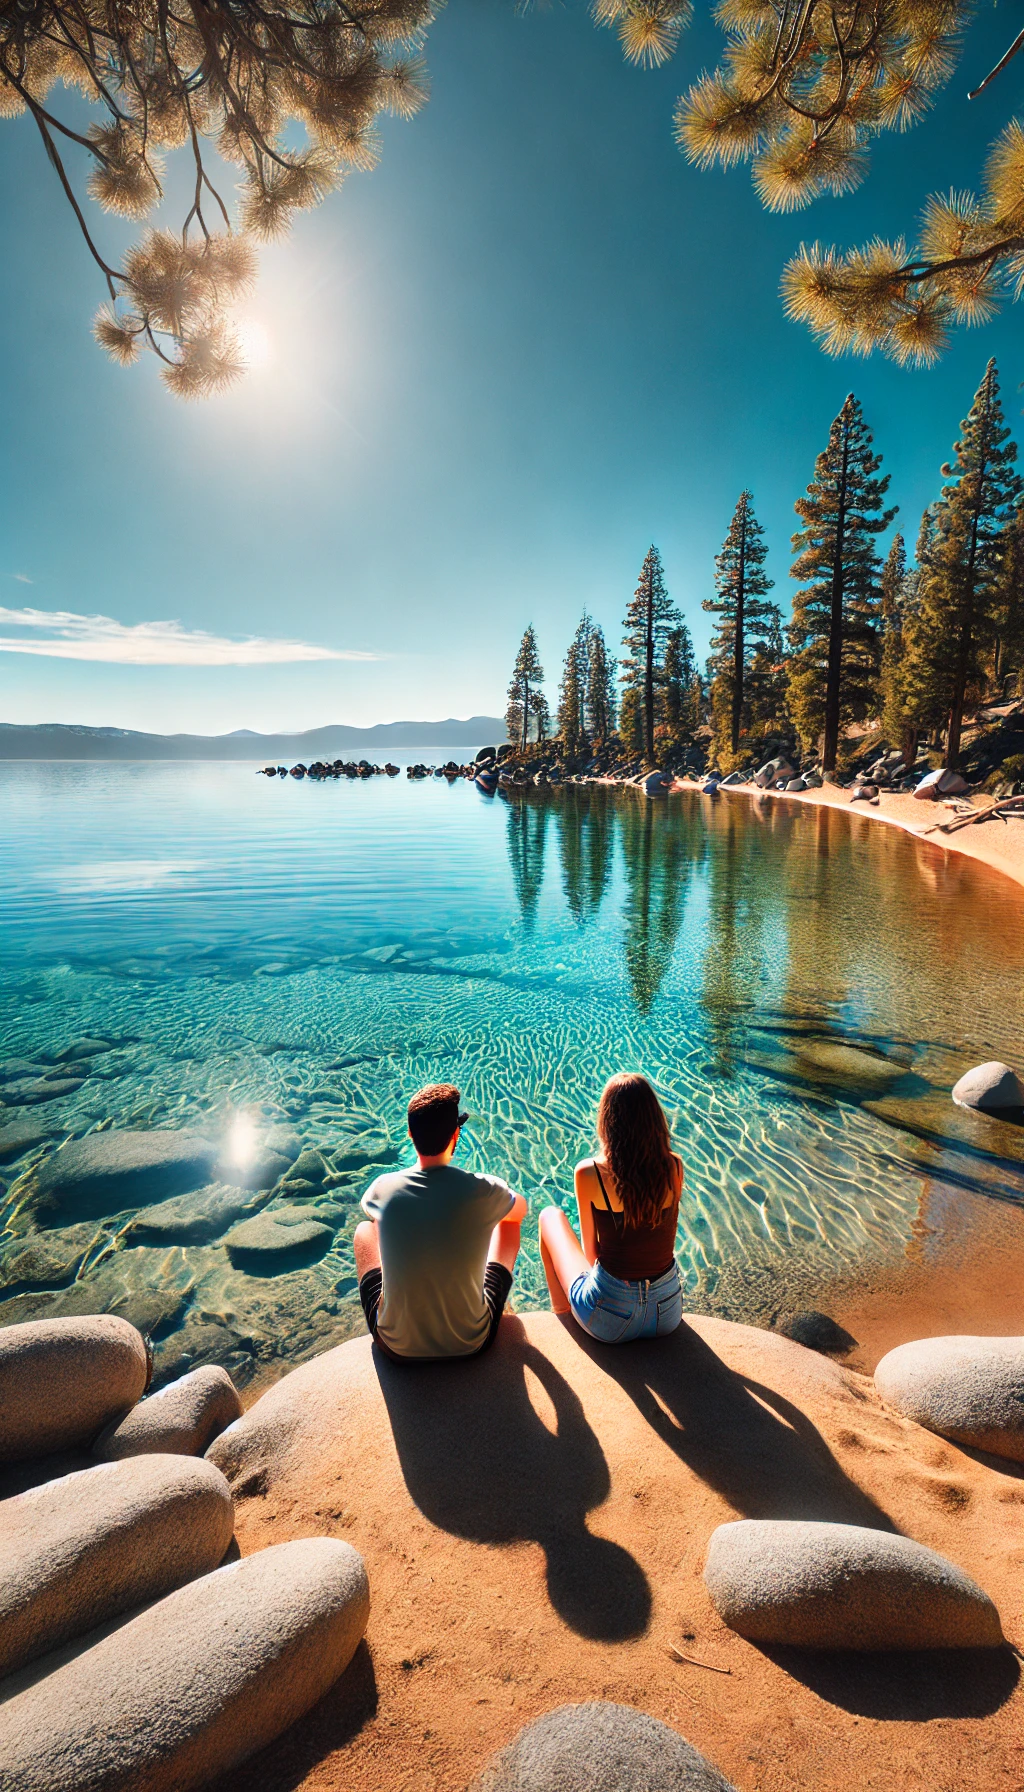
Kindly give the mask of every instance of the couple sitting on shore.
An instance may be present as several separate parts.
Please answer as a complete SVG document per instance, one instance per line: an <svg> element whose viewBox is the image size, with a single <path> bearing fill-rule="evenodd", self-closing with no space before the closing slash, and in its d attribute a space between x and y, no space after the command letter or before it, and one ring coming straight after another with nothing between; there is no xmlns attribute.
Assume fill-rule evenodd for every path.
<svg viewBox="0 0 1024 1792"><path fill-rule="evenodd" d="M367 1219L356 1228L354 1243L360 1297L370 1332L385 1355L402 1361L475 1356L492 1343L512 1284L526 1202L499 1178L458 1170L452 1161L465 1119L457 1088L443 1083L420 1090L408 1105L408 1125L418 1167L377 1177L362 1200ZM667 1122L653 1089L642 1076L624 1074L612 1078L602 1094L597 1121L600 1154L576 1165L575 1188L580 1228L579 1239L560 1207L547 1206L539 1216L540 1249L554 1312L570 1315L591 1338L608 1345L664 1335L680 1325L683 1297L673 1252L683 1176L682 1162L672 1151Z"/></svg>

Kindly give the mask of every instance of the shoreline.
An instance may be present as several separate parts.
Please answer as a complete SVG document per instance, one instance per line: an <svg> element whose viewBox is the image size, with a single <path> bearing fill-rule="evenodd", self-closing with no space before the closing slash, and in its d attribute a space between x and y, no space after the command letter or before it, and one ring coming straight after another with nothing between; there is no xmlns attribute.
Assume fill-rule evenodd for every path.
<svg viewBox="0 0 1024 1792"><path fill-rule="evenodd" d="M850 802L849 791L835 785L801 792L763 791L753 786L737 785L720 789L718 795L840 809L865 821L878 821L894 826L942 852L952 852L990 866L1024 889L1024 815L1020 821L978 823L965 826L953 835L926 832L938 822L952 817L954 811L941 802L923 803L909 793L880 792L878 806ZM675 778L671 790L702 791L702 781Z"/></svg>

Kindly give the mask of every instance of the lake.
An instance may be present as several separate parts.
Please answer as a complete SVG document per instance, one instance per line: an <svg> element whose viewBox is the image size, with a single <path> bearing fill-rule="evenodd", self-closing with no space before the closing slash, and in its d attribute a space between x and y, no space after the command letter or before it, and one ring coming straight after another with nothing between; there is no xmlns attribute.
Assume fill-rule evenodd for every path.
<svg viewBox="0 0 1024 1792"><path fill-rule="evenodd" d="M571 1200L573 1163L591 1150L598 1092L611 1071L639 1068L658 1086L687 1170L677 1252L691 1299L765 1321L871 1264L898 1259L961 1191L1024 1202L1024 1133L952 1107L949 1086L973 1061L1022 1058L1024 892L981 866L855 814L740 795L645 800L632 790L580 787L489 799L465 782L263 780L244 764L2 764L4 920L0 950L0 1045L5 1059L51 1059L83 1039L106 1047L76 1061L81 1086L51 1101L24 1103L12 1072L0 1125L29 1120L49 1134L3 1166L0 1321L106 1308L123 1311L153 1332L162 1379L198 1360L224 1360L242 1380L360 1329L351 1245L359 1195L379 1167L409 1158L403 1111L413 1089L430 1080L456 1081L471 1113L458 1161L504 1174L533 1204ZM214 1140L316 1147L326 1173L271 1200L321 1216L332 1236L325 1252L242 1268L219 1236L138 1242L134 1208L35 1232L30 1198L34 1169L64 1137L109 1128L191 1128ZM532 1223L525 1234L514 1305L547 1304Z"/></svg>

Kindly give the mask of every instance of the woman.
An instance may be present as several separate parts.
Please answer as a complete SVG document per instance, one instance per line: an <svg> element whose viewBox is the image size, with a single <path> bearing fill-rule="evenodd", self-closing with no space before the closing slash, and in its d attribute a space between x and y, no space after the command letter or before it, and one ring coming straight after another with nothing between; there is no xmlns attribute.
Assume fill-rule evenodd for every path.
<svg viewBox="0 0 1024 1792"><path fill-rule="evenodd" d="M654 1090L642 1075L622 1074L613 1077L603 1090L597 1120L600 1155L576 1165L575 1189L583 1248L562 1209L550 1205L541 1212L539 1225L541 1254L554 1312L571 1314L592 1339L608 1344L666 1335L678 1327L682 1314L682 1292L673 1250L684 1171L680 1158L672 1152L668 1125Z"/></svg>

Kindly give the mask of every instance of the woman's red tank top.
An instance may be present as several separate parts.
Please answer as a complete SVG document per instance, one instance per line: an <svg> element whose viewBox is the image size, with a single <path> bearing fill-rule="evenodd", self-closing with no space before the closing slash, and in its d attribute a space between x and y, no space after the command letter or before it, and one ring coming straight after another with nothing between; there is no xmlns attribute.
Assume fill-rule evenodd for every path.
<svg viewBox="0 0 1024 1792"><path fill-rule="evenodd" d="M595 1226L597 1261L608 1273L623 1281L655 1280L669 1271L673 1264L681 1186L674 1198L663 1210L656 1224L638 1227L626 1226L624 1213L611 1208L599 1166L595 1160L594 1165L605 1206L591 1205Z"/></svg>

